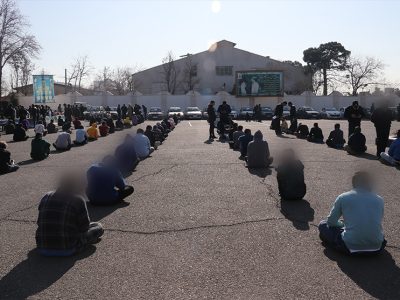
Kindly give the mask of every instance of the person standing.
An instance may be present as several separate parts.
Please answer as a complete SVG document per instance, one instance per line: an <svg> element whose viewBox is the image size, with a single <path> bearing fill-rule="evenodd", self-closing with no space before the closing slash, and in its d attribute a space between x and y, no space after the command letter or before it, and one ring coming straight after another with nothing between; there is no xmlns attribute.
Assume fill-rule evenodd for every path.
<svg viewBox="0 0 400 300"><path fill-rule="evenodd" d="M122 117L122 113L120 104L118 104L117 109L118 119L121 119Z"/></svg>
<svg viewBox="0 0 400 300"><path fill-rule="evenodd" d="M273 126L272 126L275 131L276 135L278 136L282 135L282 129L281 131L280 121L282 117L283 119L283 109L287 104L286 100L279 104L275 107L275 109L273 121Z"/></svg>
<svg viewBox="0 0 400 300"><path fill-rule="evenodd" d="M209 104L207 110L209 127L209 140L215 139L215 131L214 133L215 128L216 114L214 107L215 103L216 102L212 100Z"/></svg>
<svg viewBox="0 0 400 300"><path fill-rule="evenodd" d="M142 108L145 121L147 118L147 107L144 105L142 105Z"/></svg>
<svg viewBox="0 0 400 300"><path fill-rule="evenodd" d="M388 108L387 102L385 100L379 107L375 109L371 116L371 121L374 125L376 130L376 138L377 156L379 159L381 152L385 152L387 145L390 133L391 124L392 118L392 112Z"/></svg>
<svg viewBox="0 0 400 300"><path fill-rule="evenodd" d="M297 113L296 108L291 101L290 103L289 101L288 105L290 109L290 116L289 114L290 120L290 124L289 131L293 133L296 132L297 128Z"/></svg>
<svg viewBox="0 0 400 300"><path fill-rule="evenodd" d="M352 135L354 133L354 129L357 127L361 127L361 121L362 119L365 115L363 108L359 105L358 101L354 101L351 106L348 106L345 110L344 114L344 118L348 120L349 127L348 132L348 136Z"/></svg>
<svg viewBox="0 0 400 300"><path fill-rule="evenodd" d="M219 129L221 138L225 139L225 126L226 124L230 124L230 117L231 109L230 105L228 105L226 101L222 101L224 102L218 107L218 110L217 110L220 116L220 124Z"/></svg>
<svg viewBox="0 0 400 300"><path fill-rule="evenodd" d="M400 102L397 107L397 121L399 121L400 123Z"/></svg>

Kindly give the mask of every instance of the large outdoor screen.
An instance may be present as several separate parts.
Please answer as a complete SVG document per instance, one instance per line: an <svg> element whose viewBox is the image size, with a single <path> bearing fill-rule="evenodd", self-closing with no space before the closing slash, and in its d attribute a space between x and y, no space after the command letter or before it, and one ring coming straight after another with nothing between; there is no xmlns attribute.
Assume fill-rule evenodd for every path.
<svg viewBox="0 0 400 300"><path fill-rule="evenodd" d="M239 97L276 97L283 96L283 72L259 71L237 71L236 74L236 95Z"/></svg>
<svg viewBox="0 0 400 300"><path fill-rule="evenodd" d="M54 82L53 75L33 75L33 89L34 103L50 103L55 102Z"/></svg>

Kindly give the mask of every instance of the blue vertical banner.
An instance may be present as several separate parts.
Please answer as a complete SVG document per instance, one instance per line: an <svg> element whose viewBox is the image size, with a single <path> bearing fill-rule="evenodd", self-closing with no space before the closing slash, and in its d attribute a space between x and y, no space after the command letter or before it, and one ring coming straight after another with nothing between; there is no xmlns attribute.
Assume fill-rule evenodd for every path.
<svg viewBox="0 0 400 300"><path fill-rule="evenodd" d="M33 89L34 103L40 104L40 103L44 104L45 103L55 103L54 82L53 75L33 75Z"/></svg>

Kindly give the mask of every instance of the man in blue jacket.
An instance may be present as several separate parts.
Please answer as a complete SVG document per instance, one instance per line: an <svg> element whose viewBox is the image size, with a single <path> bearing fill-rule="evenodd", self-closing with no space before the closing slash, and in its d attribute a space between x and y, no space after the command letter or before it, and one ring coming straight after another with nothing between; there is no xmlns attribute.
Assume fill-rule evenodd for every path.
<svg viewBox="0 0 400 300"><path fill-rule="evenodd" d="M372 180L369 174L365 172L356 172L352 179L353 189L350 191L342 194L337 198L329 215L326 221L322 221L319 226L320 239L328 246L338 251L350 254L376 254L382 251L386 244L383 233L382 227L382 223L384 212L384 204L383 199L372 191ZM339 219L343 216L343 220Z"/></svg>
<svg viewBox="0 0 400 300"><path fill-rule="evenodd" d="M101 163L97 163L92 165L87 172L87 179L88 183L87 190L87 195L91 204L96 205L112 205L123 201L123 199L134 193L134 189L132 186L126 185L121 172L118 170L115 158L111 156L106 156Z"/></svg>
<svg viewBox="0 0 400 300"><path fill-rule="evenodd" d="M397 134L397 138L391 145L389 149L388 153L382 152L380 155L381 159L391 165L400 165L400 130L398 130Z"/></svg>

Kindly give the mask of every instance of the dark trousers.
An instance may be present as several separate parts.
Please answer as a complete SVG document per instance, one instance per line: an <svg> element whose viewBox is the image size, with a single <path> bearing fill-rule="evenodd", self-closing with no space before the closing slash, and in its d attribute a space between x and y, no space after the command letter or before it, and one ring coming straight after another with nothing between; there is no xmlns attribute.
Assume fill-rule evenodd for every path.
<svg viewBox="0 0 400 300"><path fill-rule="evenodd" d="M326 243L328 247L340 252L351 255L374 255L380 253L385 247L387 242L384 240L381 247L378 251L364 252L355 252L351 253L342 239L342 235L343 229L339 227L332 227L328 226L327 222L325 220L320 223L318 228L319 232L320 239L325 243Z"/></svg>
<svg viewBox="0 0 400 300"><path fill-rule="evenodd" d="M377 156L379 157L382 152L385 152L387 145L390 133L390 127L386 128L382 128L378 127L376 129L377 139L376 137Z"/></svg>
<svg viewBox="0 0 400 300"><path fill-rule="evenodd" d="M215 127L214 121L209 121L209 136L211 137L215 137L215 131L214 133Z"/></svg>
<svg viewBox="0 0 400 300"><path fill-rule="evenodd" d="M361 124L358 122L349 122L348 136L349 136L354 133L355 127L359 126L360 128Z"/></svg>

